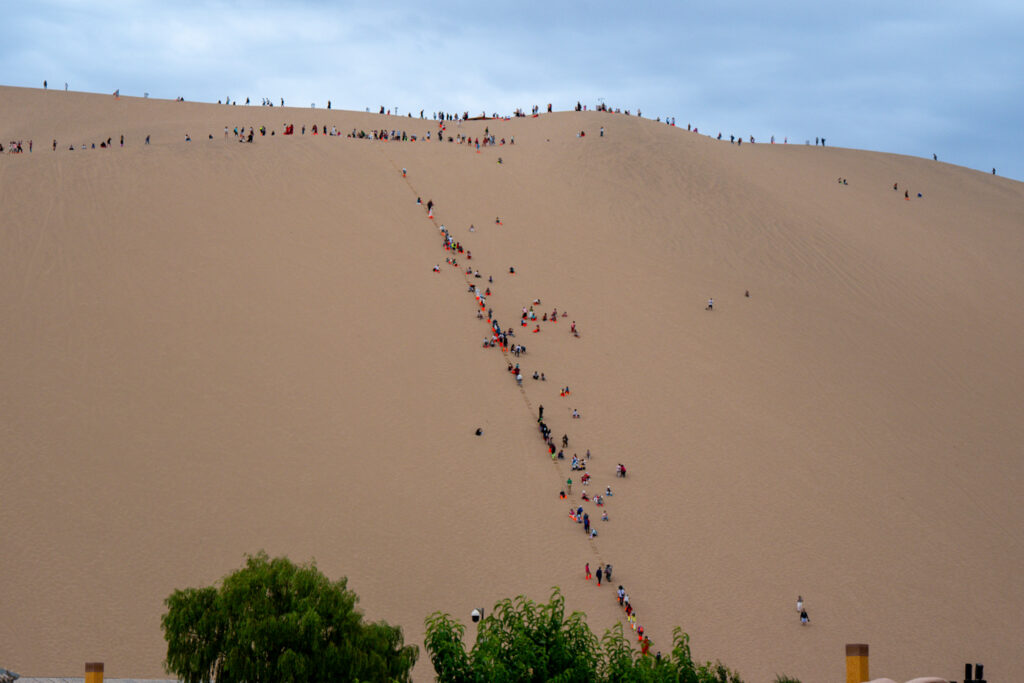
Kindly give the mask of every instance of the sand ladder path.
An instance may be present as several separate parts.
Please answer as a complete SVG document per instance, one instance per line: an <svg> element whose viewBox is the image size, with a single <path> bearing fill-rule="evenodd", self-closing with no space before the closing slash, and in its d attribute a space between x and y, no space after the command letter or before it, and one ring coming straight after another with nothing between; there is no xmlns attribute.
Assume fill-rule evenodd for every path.
<svg viewBox="0 0 1024 683"><path fill-rule="evenodd" d="M384 155L392 165L396 174L400 174L412 197L420 197L407 175L402 173L404 169L389 155ZM597 557L597 566L603 568L606 564L601 548L601 544L597 541L597 537L588 538L588 546ZM533 404L530 400L523 384L517 384L518 388L531 417L536 414ZM510 361L510 351L499 343L498 347L501 351L503 360L506 363ZM467 287L474 286L473 279L458 265ZM428 219L436 229L440 230L441 225L428 211ZM553 460L553 464L558 467L557 460ZM489 330L493 333L493 328L489 326Z"/></svg>

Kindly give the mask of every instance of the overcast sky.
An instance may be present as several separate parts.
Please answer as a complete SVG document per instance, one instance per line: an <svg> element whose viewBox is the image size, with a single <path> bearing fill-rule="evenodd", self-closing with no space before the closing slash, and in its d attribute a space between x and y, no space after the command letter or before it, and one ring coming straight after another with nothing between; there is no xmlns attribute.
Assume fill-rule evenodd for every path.
<svg viewBox="0 0 1024 683"><path fill-rule="evenodd" d="M269 97L290 105L360 109L398 106L402 113L437 110L505 113L551 102L558 109L599 102L699 126L702 131L800 142L824 135L830 145L926 156L1024 180L1024 0L846 2L733 0L607 2L603 0L486 2L373 2L291 1L19 0L4 6L5 37L0 46L0 80L7 85L60 88L68 81L70 89L206 101Z"/></svg>

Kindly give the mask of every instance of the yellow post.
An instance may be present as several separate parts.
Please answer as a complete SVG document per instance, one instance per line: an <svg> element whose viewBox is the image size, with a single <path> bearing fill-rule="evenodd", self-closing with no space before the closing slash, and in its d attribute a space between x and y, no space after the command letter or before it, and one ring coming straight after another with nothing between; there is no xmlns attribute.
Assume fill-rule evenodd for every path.
<svg viewBox="0 0 1024 683"><path fill-rule="evenodd" d="M846 644L846 683L864 683L870 680L868 660L868 644Z"/></svg>
<svg viewBox="0 0 1024 683"><path fill-rule="evenodd" d="M104 677L104 664L101 662L87 662L85 665L85 676L84 683L103 683Z"/></svg>

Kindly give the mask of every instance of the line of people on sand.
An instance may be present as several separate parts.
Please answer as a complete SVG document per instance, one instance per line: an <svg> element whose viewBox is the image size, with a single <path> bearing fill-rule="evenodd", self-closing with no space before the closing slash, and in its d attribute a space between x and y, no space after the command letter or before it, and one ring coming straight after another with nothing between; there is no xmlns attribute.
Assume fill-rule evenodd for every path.
<svg viewBox="0 0 1024 683"><path fill-rule="evenodd" d="M440 123L453 121L461 125L463 121L472 120L491 119L508 121L514 118L521 118L527 116L522 108L516 108L511 116L492 113L489 118L485 111L478 117L470 117L469 112L465 111L461 115L440 111L432 112L432 119ZM367 132L352 130L348 137L391 140L400 139L404 141L417 141L418 136L402 131L387 131L379 130ZM602 102L590 109L593 111L631 115L631 110L612 107ZM468 139L469 143L476 145L497 144L493 136L488 136L482 144L479 139ZM379 110L379 114L399 116L398 107L388 108L381 106ZM467 136L448 136L448 142L467 143ZM320 127L313 125L313 134L321 134L328 135L326 126ZM588 106L578 101L573 109L577 112L584 112L588 110ZM826 146L826 138L822 136L816 136L814 140L815 146ZM9 146L9 151L16 153L24 150L19 140L16 149L10 149L16 145L13 141ZM275 106L272 99L264 97L260 103L264 106L271 107ZM665 124L676 127L676 117L665 117ZM744 138L730 135L730 143L742 144ZM531 112L534 117L539 116L540 109L539 105L533 105ZM698 128L688 124L686 129L695 133L700 133ZM229 97L224 100L224 104L238 104ZM419 120L426 120L423 108L419 112ZM550 102L547 106L547 113L553 113L553 106ZM332 110L331 100L327 100L326 110ZM755 143L755 136L749 136L749 143ZM306 126L302 125L301 134L306 134ZM412 113L408 111L405 118L412 119ZM176 101L181 102L185 101L184 97L177 97ZM642 117L642 112L638 109L635 116ZM250 105L250 98L246 97L245 105ZM771 144L775 144L775 137L771 136L770 140ZM722 140L723 135L719 131L717 139ZM996 169L992 167L991 174L996 176ZM659 116L654 120L660 123L663 119ZM295 126L292 124L285 124L285 129ZM332 135L338 135L337 131L332 127ZM603 126L600 132L601 137L605 136ZM439 135L434 138L442 140L445 136ZM280 100L280 106L284 106L283 96ZM784 137L784 144L788 144L788 137ZM582 137L586 134L582 131L577 136ZM933 154L933 160L937 160L937 154ZM74 145L70 145L69 150L75 149ZM425 138L430 139L429 130ZM214 139L211 132L208 139ZM504 137L499 144L505 144ZM0 153L4 147L0 144ZM44 91L46 88L46 81L44 81ZM804 143L810 145L809 139ZM514 144L514 136L510 143ZM276 133L271 130L271 136ZM68 84L64 83L67 91ZM83 144L82 149L87 149ZM291 134L289 131L283 134Z"/></svg>
<svg viewBox="0 0 1024 683"><path fill-rule="evenodd" d="M445 122L455 122L460 125L463 121L488 119L509 121L514 117L526 116L520 107L513 116L492 113L489 117L485 111L479 117L471 117L468 111L459 114L438 111L432 113L433 120L438 123L440 129L432 135L429 130L423 135L413 134L406 130L392 129L357 130L353 128L347 137L360 139L413 141L434 140L467 145L478 151L481 147L515 144L515 137L499 137L487 129L483 137L472 137L460 134L452 135L447 133ZM258 129L260 136L276 136L277 130L263 125L257 127L250 124L248 135L244 125L234 127L235 136L239 141L252 142ZM334 125L328 129L327 124L313 124L308 129L314 135L341 136ZM110 139L99 143L86 143L77 147L73 144L69 145L68 150L111 147ZM15 154L24 150L24 146L19 140L8 145L8 150ZM284 123L281 128L283 135L294 135L295 123ZM398 116L398 107L388 108L381 106L378 113ZM263 97L260 102L263 107L275 107L272 98ZM614 109L601 104L596 110L618 113L623 113L621 109ZM299 135L306 135L308 126L304 124L299 127ZM185 132L185 142L192 142L192 136L190 132ZM423 109L419 113L419 120L426 120ZM577 111L585 111L586 107L577 103ZM238 104L230 98L225 98L224 103ZM548 113L553 112L553 105L547 104ZM175 101L184 102L186 98L178 96ZM534 106L534 115L538 115L539 107ZM214 134L210 132L207 139L214 140ZM331 110L331 101L328 100L326 109ZM251 101L247 96L244 105L249 105ZM284 98L280 98L280 106L284 107ZM146 135L146 144L149 144L150 135ZM411 111L405 118L412 119ZM630 115L628 108L624 114ZM224 138L227 138L227 125ZM0 145L0 153L4 147ZM53 151L58 147L54 144Z"/></svg>
<svg viewBox="0 0 1024 683"><path fill-rule="evenodd" d="M620 584L616 591L615 597L626 616L626 620L633 632L637 634L638 641L641 645L641 651L642 655L648 655L651 644L649 636L645 635L644 628L638 621L636 610L634 609L630 598L623 585ZM660 651L656 656L660 659ZM612 577L606 576L607 580Z"/></svg>
<svg viewBox="0 0 1024 683"><path fill-rule="evenodd" d="M77 148L73 143L68 146L68 151L92 149L112 149L115 145L111 136L103 140L102 138L97 146L97 142L83 143ZM121 148L125 148L125 137L122 133L117 146ZM58 146L58 142L56 138L52 140L51 150L56 151ZM147 134L144 144L149 145L150 136ZM30 142L30 152L31 150L31 140Z"/></svg>
<svg viewBox="0 0 1024 683"><path fill-rule="evenodd" d="M491 290L489 285L484 292L470 278L476 279L473 269L466 269L465 274L468 292L474 295L478 318L485 317L491 329L483 344L485 348L499 347L505 354L517 359L525 350L525 345L509 342L514 333L511 329L503 329L486 302ZM584 504L591 504L601 511L600 521L608 522L607 499L615 496L610 483L602 493L588 494L584 487L578 503L569 507L570 520L582 527L587 538L592 539L598 537L598 530L592 526L589 512L584 509ZM543 404L538 406L537 427L550 457L555 463L566 458L565 449L569 448L570 438L566 432L561 436L561 449L556 445L551 429L545 421ZM588 447L583 457L573 453L569 477L559 495L565 501L572 493L572 472L579 472L581 487L589 486L591 476L589 469L591 452ZM538 297L522 309L522 325L528 325L527 319L538 325L545 322L557 323L560 317L567 317L567 313L554 307L549 315L546 311L542 312L539 321L535 309L543 304ZM438 224L438 230L442 238L442 249L451 254L466 254L469 259L470 252L451 232L444 224ZM647 654L650 643L627 600L626 620L631 629L637 633L643 654ZM521 388L523 381L523 372L519 363L509 360L507 370ZM598 582L611 579L612 566L608 564L597 570ZM626 466L619 462L616 467L616 477L626 477ZM434 201L428 200L426 207L428 217L433 217ZM571 396L570 386L560 388L560 397ZM546 375L534 370L534 380L546 381ZM572 419L580 419L579 409L572 408ZM585 578L591 579L588 562ZM417 197L417 206L424 206L421 198ZM482 429L476 428L475 435L482 435ZM448 256L445 261L455 261L454 256ZM488 276L488 283L493 285L493 276ZM403 169L403 177L408 177L407 169ZM434 265L434 272L439 272L439 265ZM572 332L577 337L574 321ZM514 274L514 266L509 271Z"/></svg>

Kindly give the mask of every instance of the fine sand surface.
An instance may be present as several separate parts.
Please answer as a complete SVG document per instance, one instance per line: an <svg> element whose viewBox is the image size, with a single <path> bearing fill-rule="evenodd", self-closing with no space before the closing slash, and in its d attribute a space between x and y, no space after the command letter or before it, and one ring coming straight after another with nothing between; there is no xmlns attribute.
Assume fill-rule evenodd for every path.
<svg viewBox="0 0 1024 683"><path fill-rule="evenodd" d="M803 145L733 145L644 119L589 112L449 125L450 132L515 138L515 145L476 150L466 145L281 135L284 123L436 133L436 122L351 112L210 105L0 87L0 142L34 139L34 153L0 156L0 665L33 676L80 675L85 661L104 661L109 676L163 677L162 600L176 588L214 583L260 549L317 564L331 579L346 575L368 617L401 624L410 642L422 643L423 617L440 608L468 621L470 609L523 593L542 601L556 584L599 634L622 616L610 587L583 580L584 563L612 562L657 650L667 651L676 624L691 634L695 657L721 660L755 683L785 672L809 683L844 679L846 643L868 643L875 677L959 676L964 661L983 662L990 680L1023 680L1024 464L1024 184L929 160ZM612 485L608 523L587 503L601 536L588 541L558 497L569 463L552 464L535 427L540 403L556 438L569 434L569 455L591 449L591 492ZM526 347L524 390L517 388L501 352L480 345L488 334L462 272L445 264L440 223L473 252L472 266L495 278L488 304ZM570 314L535 334L514 324L532 299ZM249 145L224 138L223 127L246 124L277 131ZM804 596L812 625L797 623L796 594ZM66 150L108 138L115 149ZM433 679L424 651L415 679ZM436 202L433 223L415 197ZM628 465L628 479L613 477L617 462Z"/></svg>

